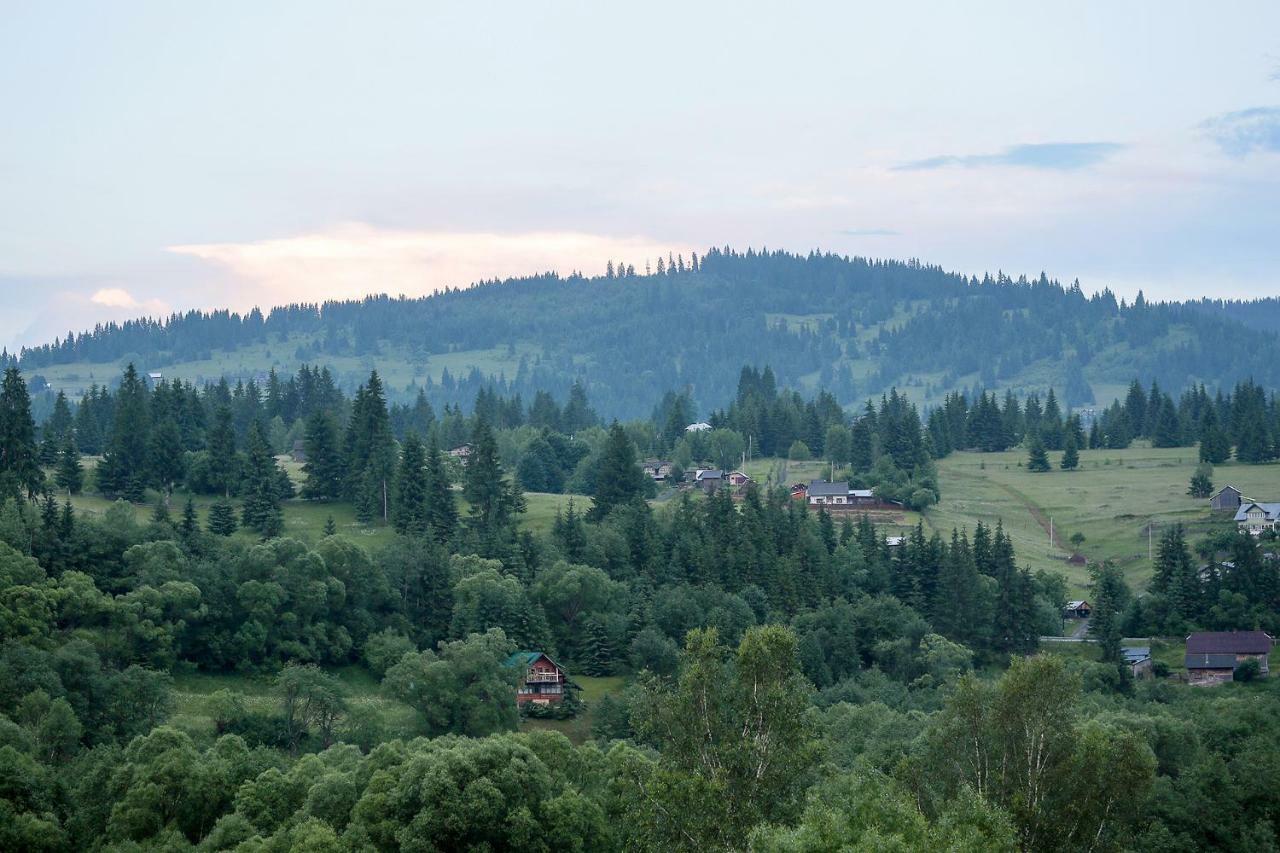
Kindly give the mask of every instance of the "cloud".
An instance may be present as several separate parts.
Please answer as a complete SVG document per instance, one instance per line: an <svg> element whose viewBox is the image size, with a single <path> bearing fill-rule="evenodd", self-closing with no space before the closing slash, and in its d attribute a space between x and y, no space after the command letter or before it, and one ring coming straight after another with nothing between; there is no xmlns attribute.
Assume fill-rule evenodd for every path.
<svg viewBox="0 0 1280 853"><path fill-rule="evenodd" d="M971 155L942 155L904 163L893 168L897 171L911 171L936 169L954 166L966 168L978 168L992 166L1003 166L1055 170L1074 170L1093 165L1126 148L1122 144L1107 142L1086 142L1082 143L1051 143L1023 144L1011 146L998 153Z"/></svg>
<svg viewBox="0 0 1280 853"><path fill-rule="evenodd" d="M420 296L449 287L464 287L482 280L548 272L602 274L609 261L624 261L642 269L646 259L665 257L670 252L688 253L690 248L661 244L645 237L614 237L578 232L473 233L384 229L361 223L351 223L311 234L249 242L181 245L169 247L170 252L199 258L230 272L234 280L228 286L236 292L219 294L219 300L237 302L237 308L340 298L358 298L374 292Z"/></svg>
<svg viewBox="0 0 1280 853"><path fill-rule="evenodd" d="M1200 124L1200 128L1227 154L1233 157L1242 157L1258 151L1271 152L1280 152L1280 107L1266 106L1230 112L1209 118Z"/></svg>
<svg viewBox="0 0 1280 853"><path fill-rule="evenodd" d="M139 308L139 302L127 291L121 288L102 288L91 295L90 301L98 305L117 308Z"/></svg>
<svg viewBox="0 0 1280 853"><path fill-rule="evenodd" d="M901 232L896 230L881 228L869 228L867 229L847 229L839 230L837 233L844 236L856 237L895 236L899 236Z"/></svg>

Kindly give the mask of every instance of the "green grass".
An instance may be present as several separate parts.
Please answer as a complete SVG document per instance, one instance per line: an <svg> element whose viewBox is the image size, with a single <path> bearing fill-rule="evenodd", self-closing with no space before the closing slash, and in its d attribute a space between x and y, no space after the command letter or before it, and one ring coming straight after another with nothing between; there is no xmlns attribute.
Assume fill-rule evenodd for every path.
<svg viewBox="0 0 1280 853"><path fill-rule="evenodd" d="M1025 469L1026 452L1018 450L995 454L956 453L938 463L942 501L925 514L931 528L948 533L953 526L972 529L979 519L988 524L1000 521L1013 540L1019 564L1062 572L1067 576L1073 592L1083 593L1088 580L1087 568L1065 562L1072 552L1070 536L1077 531L1087 537L1079 550L1089 561L1113 560L1136 588L1144 587L1150 576L1151 564L1148 558L1148 524L1152 525L1154 541L1173 522L1186 524L1192 537L1230 524L1224 515L1210 514L1207 500L1191 498L1185 492L1198 460L1196 448L1159 449L1136 447L1125 450L1082 450L1080 470L1034 474ZM1217 467L1214 476L1215 487L1230 483L1261 500L1280 491L1280 467L1230 464ZM1045 526L1051 517L1055 533L1052 546ZM1050 461L1056 466L1061 454L1050 452Z"/></svg>
<svg viewBox="0 0 1280 853"><path fill-rule="evenodd" d="M620 692L625 687L626 679L622 676L593 677L580 675L572 675L571 680L582 688L579 696L586 704L585 710L576 717L566 720L530 719L523 720L520 727L522 731L547 730L560 732L576 744L581 744L590 738L595 706L604 696Z"/></svg>

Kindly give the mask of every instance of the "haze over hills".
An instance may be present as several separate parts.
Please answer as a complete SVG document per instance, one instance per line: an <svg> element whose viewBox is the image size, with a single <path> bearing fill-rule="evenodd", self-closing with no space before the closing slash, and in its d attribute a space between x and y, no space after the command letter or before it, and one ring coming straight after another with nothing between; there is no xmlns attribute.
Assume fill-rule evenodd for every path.
<svg viewBox="0 0 1280 853"><path fill-rule="evenodd" d="M543 275L491 282L418 299L373 296L363 300L287 306L241 316L224 310L107 325L19 353L23 370L73 394L95 383L112 382L124 362L194 381L250 379L270 369L290 373L302 363L329 364L342 385L353 387L376 365L394 397L424 388L431 402L468 404L487 383L529 399L537 388L564 394L575 380L582 380L603 415L623 417L646 415L665 390L688 387L704 412L727 403L742 364L770 365L783 385L832 391L846 406L898 386L919 402L935 402L950 390L981 388L1040 391L1052 385L1070 406L1108 401L1135 377L1176 389L1195 382L1222 389L1248 377L1271 389L1280 385L1280 300L1149 303L1140 296L1130 305L1106 291L1088 296L1077 283L992 275L972 279L921 263L727 248L601 277Z"/></svg>

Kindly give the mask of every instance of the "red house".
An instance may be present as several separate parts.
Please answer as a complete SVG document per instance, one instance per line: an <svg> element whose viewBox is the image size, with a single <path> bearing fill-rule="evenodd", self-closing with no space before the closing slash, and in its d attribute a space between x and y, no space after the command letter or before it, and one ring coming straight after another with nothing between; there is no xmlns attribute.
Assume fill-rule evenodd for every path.
<svg viewBox="0 0 1280 853"><path fill-rule="evenodd" d="M516 692L517 705L522 705L529 702L544 704L562 701L570 684L565 670L544 653L536 651L519 651L512 654L506 661L507 666L520 667L524 670Z"/></svg>

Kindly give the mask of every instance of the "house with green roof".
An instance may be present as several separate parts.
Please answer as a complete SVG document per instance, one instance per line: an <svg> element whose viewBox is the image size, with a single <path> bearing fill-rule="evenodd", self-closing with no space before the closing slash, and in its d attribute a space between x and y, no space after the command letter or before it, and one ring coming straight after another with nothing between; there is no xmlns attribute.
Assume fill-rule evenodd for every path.
<svg viewBox="0 0 1280 853"><path fill-rule="evenodd" d="M516 700L519 706L530 702L544 705L563 701L567 691L571 686L565 669L541 651L516 651L505 661L505 665L522 668L523 674L517 687Z"/></svg>

